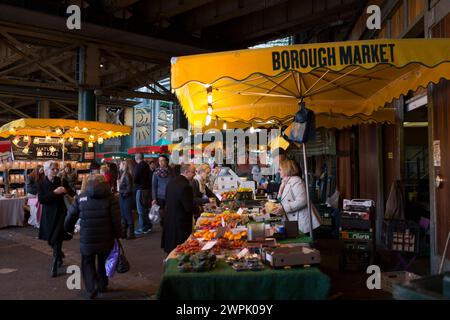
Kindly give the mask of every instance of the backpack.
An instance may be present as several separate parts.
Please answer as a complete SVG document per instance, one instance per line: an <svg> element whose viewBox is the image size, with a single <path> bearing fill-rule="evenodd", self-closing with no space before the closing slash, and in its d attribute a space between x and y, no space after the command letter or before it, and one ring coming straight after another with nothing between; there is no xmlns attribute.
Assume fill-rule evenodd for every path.
<svg viewBox="0 0 450 320"><path fill-rule="evenodd" d="M295 114L294 119L294 123L293 121L292 127L289 133L289 140L294 142L301 143L305 143L311 140L315 140L315 117L314 112L306 108L304 102L299 103L299 111Z"/></svg>

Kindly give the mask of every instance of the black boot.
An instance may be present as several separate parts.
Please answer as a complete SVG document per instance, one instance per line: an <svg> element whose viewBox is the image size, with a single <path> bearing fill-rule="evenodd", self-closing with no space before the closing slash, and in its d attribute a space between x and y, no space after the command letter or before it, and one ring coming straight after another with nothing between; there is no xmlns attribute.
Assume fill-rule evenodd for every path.
<svg viewBox="0 0 450 320"><path fill-rule="evenodd" d="M136 238L134 229L134 225L132 224L130 225L129 226L129 227L127 235L127 240L131 240Z"/></svg>
<svg viewBox="0 0 450 320"><path fill-rule="evenodd" d="M51 277L57 277L58 263L58 257L53 257L52 265L51 270Z"/></svg>

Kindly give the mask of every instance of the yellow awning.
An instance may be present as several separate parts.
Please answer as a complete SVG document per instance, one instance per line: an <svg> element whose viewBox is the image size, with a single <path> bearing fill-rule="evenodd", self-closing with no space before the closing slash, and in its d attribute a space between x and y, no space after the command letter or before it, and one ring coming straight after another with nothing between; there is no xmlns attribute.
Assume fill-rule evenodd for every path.
<svg viewBox="0 0 450 320"><path fill-rule="evenodd" d="M450 79L450 39L409 39L395 40L372 40L311 44L233 51L172 58L172 85L190 122L195 125L204 126L208 110L208 94L211 98L212 124L218 119L220 121L268 124L269 120L279 123L289 121L298 109L298 102L303 99L307 108L314 110L316 114L340 114L346 116L363 115L370 116L377 110L401 95L421 87L426 87L430 82L437 83L441 78Z"/></svg>
<svg viewBox="0 0 450 320"><path fill-rule="evenodd" d="M83 139L87 141L97 142L100 138L104 140L131 134L131 128L127 126L106 123L94 121L84 121L65 119L45 119L24 118L12 121L0 127L0 137L7 138L11 136L30 136L43 137L48 136L53 137Z"/></svg>

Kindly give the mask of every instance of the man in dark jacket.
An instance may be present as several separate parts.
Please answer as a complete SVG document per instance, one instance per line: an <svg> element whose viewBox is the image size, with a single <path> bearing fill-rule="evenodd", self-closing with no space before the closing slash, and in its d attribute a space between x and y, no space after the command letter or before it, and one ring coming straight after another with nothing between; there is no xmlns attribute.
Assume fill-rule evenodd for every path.
<svg viewBox="0 0 450 320"><path fill-rule="evenodd" d="M152 228L152 224L148 217L148 213L149 205L151 200L150 187L150 169L147 163L143 159L143 154L139 153L135 155L135 159L137 164L134 169L133 174L134 187L135 191L136 204L139 217L138 229L136 231L136 235L145 234L150 232Z"/></svg>
<svg viewBox="0 0 450 320"><path fill-rule="evenodd" d="M82 272L86 290L92 300L98 293L105 291L108 284L108 279L106 275L105 262L114 245L114 239L120 238L124 238L123 232L121 226L121 219L118 199L111 193L111 189L104 179L102 175L93 175L88 181L85 192L80 194L70 208L64 226L66 231L73 232L75 224L80 217L80 245ZM97 259L97 269L96 266L96 257Z"/></svg>
<svg viewBox="0 0 450 320"><path fill-rule="evenodd" d="M170 253L178 245L182 243L188 238L192 231L193 219L193 191L190 182L193 178L195 174L195 167L192 163L188 165L183 165L180 170L181 175L175 177L169 181L166 191L166 208L163 232L162 233L162 241L161 246L166 253Z"/></svg>

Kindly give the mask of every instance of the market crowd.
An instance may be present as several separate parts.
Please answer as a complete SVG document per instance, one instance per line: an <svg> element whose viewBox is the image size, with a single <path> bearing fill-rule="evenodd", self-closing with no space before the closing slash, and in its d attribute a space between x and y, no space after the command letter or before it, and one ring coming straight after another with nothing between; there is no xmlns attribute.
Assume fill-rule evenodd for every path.
<svg viewBox="0 0 450 320"><path fill-rule="evenodd" d="M77 173L67 164L60 169L57 162L51 161L45 162L43 167L37 167L30 175L28 183L29 196L35 196L39 205L31 213L30 222L39 227L39 239L47 241L53 250L53 259L51 265L51 277L56 277L63 262L63 241L70 240L77 227L80 231L81 268L87 295L91 298L106 290L108 283L105 267L105 262L114 245L115 238L131 240L152 231L153 225L149 217L149 211L156 212L162 229L161 248L168 254L191 235L194 220L203 212L203 205L210 204L218 205L219 200L212 191L221 170L220 166L186 164L182 165L169 165L169 159L163 155L156 160L145 161L142 154L136 154L134 159L127 159L118 164L100 165L96 163L91 163L89 175L85 176L77 193ZM278 195L281 206L276 213L299 221L299 230L307 226L305 186L294 161L280 158ZM263 180L258 167L251 170L253 176Z"/></svg>

